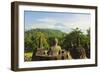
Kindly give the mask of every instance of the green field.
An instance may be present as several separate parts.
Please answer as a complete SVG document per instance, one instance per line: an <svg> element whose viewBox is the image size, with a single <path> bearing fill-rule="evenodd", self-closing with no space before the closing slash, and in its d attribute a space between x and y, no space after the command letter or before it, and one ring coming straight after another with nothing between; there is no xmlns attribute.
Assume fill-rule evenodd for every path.
<svg viewBox="0 0 100 73"><path fill-rule="evenodd" d="M24 55L24 60L27 61L31 61L32 56L32 52L25 52Z"/></svg>

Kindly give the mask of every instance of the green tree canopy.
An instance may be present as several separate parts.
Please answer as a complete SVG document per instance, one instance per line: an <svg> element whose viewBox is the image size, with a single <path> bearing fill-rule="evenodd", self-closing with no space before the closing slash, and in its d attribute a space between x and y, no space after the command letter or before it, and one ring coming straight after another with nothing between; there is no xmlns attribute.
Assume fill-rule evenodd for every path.
<svg viewBox="0 0 100 73"><path fill-rule="evenodd" d="M80 32L82 31L78 28L74 29L72 30L74 31L72 31L67 35L64 37L63 46L63 48L68 49L72 47L72 43L73 44L77 46L80 44L83 46L87 43L91 42L89 41L89 37L86 35L82 33L84 32Z"/></svg>
<svg viewBox="0 0 100 73"><path fill-rule="evenodd" d="M47 40L48 40L47 35L44 34L40 32L35 32L33 33L29 33L25 34L25 47L30 48L34 48L32 49L37 48L48 48L49 46Z"/></svg>

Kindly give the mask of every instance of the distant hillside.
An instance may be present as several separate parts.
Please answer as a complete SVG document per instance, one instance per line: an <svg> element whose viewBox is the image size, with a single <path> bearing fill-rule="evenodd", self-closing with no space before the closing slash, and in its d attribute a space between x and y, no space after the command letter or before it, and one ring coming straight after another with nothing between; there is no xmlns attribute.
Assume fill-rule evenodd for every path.
<svg viewBox="0 0 100 73"><path fill-rule="evenodd" d="M35 32L41 32L47 35L49 36L47 37L58 37L58 38L62 37L66 35L66 33L59 31L61 30L48 29L33 29L31 30L25 31L25 34L29 34L30 33L34 35Z"/></svg>

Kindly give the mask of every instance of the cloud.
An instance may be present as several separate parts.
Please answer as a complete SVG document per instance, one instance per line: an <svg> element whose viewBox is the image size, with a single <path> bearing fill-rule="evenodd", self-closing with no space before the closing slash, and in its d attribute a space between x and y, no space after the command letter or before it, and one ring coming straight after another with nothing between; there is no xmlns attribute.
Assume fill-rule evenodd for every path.
<svg viewBox="0 0 100 73"><path fill-rule="evenodd" d="M67 19L63 18L65 19L54 17L48 17L38 18L30 24L25 25L25 30L28 30L37 28L46 29L44 28L48 29L46 28L51 29L55 29L60 30L64 32L69 32L73 30L71 29L74 29L78 27L79 28L84 32L86 32L87 29L89 29L91 23L90 22L90 16L83 15L79 15L75 16L75 14L73 18L68 18L70 19L66 18Z"/></svg>
<svg viewBox="0 0 100 73"><path fill-rule="evenodd" d="M33 23L33 25L31 25L25 28L25 30L27 30L39 28L43 29L47 28L50 29L54 29L55 28L54 25L50 25L53 23L48 23L44 22L46 23Z"/></svg>
<svg viewBox="0 0 100 73"><path fill-rule="evenodd" d="M37 19L37 22L55 22L54 18L46 18L48 17L45 18Z"/></svg>

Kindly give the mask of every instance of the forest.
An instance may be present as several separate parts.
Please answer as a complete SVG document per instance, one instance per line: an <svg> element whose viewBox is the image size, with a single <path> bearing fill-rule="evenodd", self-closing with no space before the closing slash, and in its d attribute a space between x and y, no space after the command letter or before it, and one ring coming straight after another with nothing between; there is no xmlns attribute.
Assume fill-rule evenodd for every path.
<svg viewBox="0 0 100 73"><path fill-rule="evenodd" d="M90 55L88 50L90 50L90 27L87 31L86 29L86 33L82 32L79 28L72 29L72 31L68 33L63 32L59 30L49 29L42 29L36 28L38 29L33 29L26 31L25 30L24 37L24 57L26 61L28 59L30 61L32 57L32 54L35 53L37 48L40 48L47 49L47 50L51 48L52 44L52 40L55 38L59 39L58 40L58 45L59 45L62 47L60 48L68 51L70 51L72 47L72 45L74 45L78 46L80 43L82 47L85 48L86 53L88 53L87 58L90 58ZM41 39L41 45L39 41L39 40Z"/></svg>

